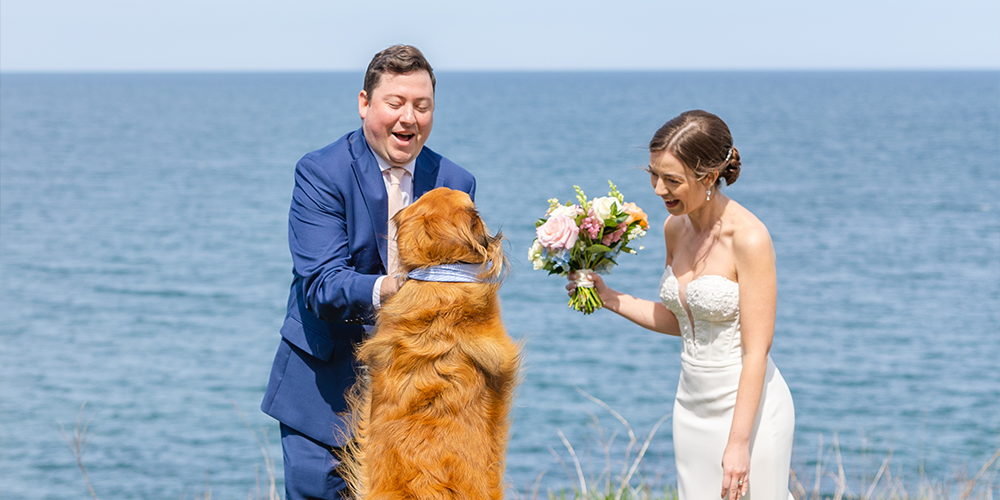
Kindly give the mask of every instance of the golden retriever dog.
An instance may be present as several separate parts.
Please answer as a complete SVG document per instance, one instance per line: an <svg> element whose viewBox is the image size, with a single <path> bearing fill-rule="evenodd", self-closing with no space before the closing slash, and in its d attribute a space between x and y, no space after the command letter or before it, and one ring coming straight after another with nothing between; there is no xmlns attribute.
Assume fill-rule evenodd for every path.
<svg viewBox="0 0 1000 500"><path fill-rule="evenodd" d="M435 282L410 278L403 283L398 293L384 303L379 313L374 334L358 348L357 357L367 368L367 376L361 375L352 396L353 438L343 453L341 471L355 497L371 500L406 499L502 499L509 420L508 415L518 377L520 349L507 334L502 323L497 294L506 263L502 247L502 235L490 236L467 193L438 187L395 215L401 273L448 264L475 264L478 282Z"/></svg>

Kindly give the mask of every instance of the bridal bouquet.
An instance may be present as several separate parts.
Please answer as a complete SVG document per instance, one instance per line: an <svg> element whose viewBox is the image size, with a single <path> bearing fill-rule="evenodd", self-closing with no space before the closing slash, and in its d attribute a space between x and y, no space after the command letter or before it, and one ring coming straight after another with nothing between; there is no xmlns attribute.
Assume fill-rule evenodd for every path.
<svg viewBox="0 0 1000 500"><path fill-rule="evenodd" d="M616 263L615 259L620 252L637 253L629 244L645 235L648 224L647 215L634 203L624 203L624 197L610 180L611 192L605 197L597 197L589 200L579 187L574 185L577 203L560 204L556 198L548 200L550 206L545 216L536 222L536 237L529 251L529 258L535 270L544 270L564 277L574 270L577 274L577 288L567 304L578 311L589 314L602 307L603 303L587 276L591 271L606 275Z"/></svg>

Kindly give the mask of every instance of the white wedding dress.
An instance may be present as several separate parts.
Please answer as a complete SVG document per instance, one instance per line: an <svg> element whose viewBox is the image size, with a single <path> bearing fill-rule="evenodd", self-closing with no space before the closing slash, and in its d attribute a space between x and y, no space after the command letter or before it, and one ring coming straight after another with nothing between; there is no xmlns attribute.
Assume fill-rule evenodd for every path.
<svg viewBox="0 0 1000 500"><path fill-rule="evenodd" d="M678 318L683 339L682 366L673 413L673 438L680 500L719 500L723 482L722 457L729 437L742 363L739 317L739 285L723 276L705 275L697 278L687 285L684 296L691 314L684 308L679 283L668 265L659 285L662 303ZM751 438L751 466L747 500L791 500L788 485L794 426L794 406L788 387L769 356L764 386Z"/></svg>

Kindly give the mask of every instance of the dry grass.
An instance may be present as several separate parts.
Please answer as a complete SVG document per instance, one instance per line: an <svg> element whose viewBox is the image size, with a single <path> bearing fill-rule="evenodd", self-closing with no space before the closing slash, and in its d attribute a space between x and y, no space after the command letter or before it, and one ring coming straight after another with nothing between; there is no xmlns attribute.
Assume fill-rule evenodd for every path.
<svg viewBox="0 0 1000 500"><path fill-rule="evenodd" d="M907 484L892 473L892 453L884 458L873 479L857 482L856 489L852 488L845 474L838 440L835 435L830 451L834 457L831 462L824 461L825 450L821 439L815 468L791 471L790 490L795 500L989 500L1000 499L1000 485L997 480L1000 473L1000 449L970 477L966 473L944 481L934 481L922 476L914 485ZM619 431L606 438L603 428L598 427L599 438L605 457L603 470L597 475L585 473L578 454L561 431L557 431L569 455L575 474L571 474L577 484L571 489L548 493L549 500L677 500L676 488L634 476L657 429L670 415L666 415L655 424L636 456L632 456L637 440L628 421L605 403L577 388L580 393L606 410L621 423L629 438L625 451L625 467L617 471L612 469L611 448ZM534 486L524 493L514 495L519 500L538 500L540 475ZM565 461L553 450L558 461L569 470Z"/></svg>
<svg viewBox="0 0 1000 500"><path fill-rule="evenodd" d="M810 480L807 469L800 473L792 469L791 488L795 500L840 500L844 499L875 500L989 500L1000 497L997 480L1000 473L1000 449L971 477L963 473L945 481L935 481L921 475L915 485L909 485L892 473L892 453L884 458L873 478L867 482L860 482L858 490L852 490L845 474L838 440L835 434L831 450L834 456L833 463L824 462L824 450L821 438L815 469ZM833 484L833 493L824 487L824 479ZM807 492L806 483L813 483ZM828 467L836 468L836 472L830 471Z"/></svg>
<svg viewBox="0 0 1000 500"><path fill-rule="evenodd" d="M921 476L915 484L907 484L892 473L892 455L885 457L872 479L857 483L856 489L852 488L845 474L838 441L835 435L830 450L826 450L821 441L815 468L791 470L790 489L795 500L1000 500L1000 449L973 474L962 473L946 480L934 480ZM657 480L649 480L639 472L648 447L659 427L670 415L665 415L655 424L638 449L639 440L627 420L605 403L581 390L581 394L602 407L621 423L628 438L625 448L624 467L613 466L612 447L621 431L606 436L598 424L599 439L604 458L601 473L587 475L575 449L562 432L558 432L572 464L575 487L569 490L548 491L548 500L677 500L676 489ZM241 411L236 408L242 420L254 437L264 458L264 480L258 465L255 485L248 490L247 500L282 500L276 486L276 466L271 455L265 429L254 430ZM80 469L89 493L94 500L99 498L90 481L83 461L89 420L84 418L85 403L80 408L72 435L60 424L60 430ZM513 500L539 500L539 483L545 472L538 475L534 484L523 493L512 492ZM204 490L193 498L197 500L212 500L212 491L206 480ZM557 458L569 471L570 466L552 449ZM833 457L830 461L823 460L826 451L830 451ZM600 422L592 415L595 425Z"/></svg>
<svg viewBox="0 0 1000 500"><path fill-rule="evenodd" d="M247 500L282 500L276 486L276 465L272 459L266 434L266 427L256 431L250 424L238 406L233 401L233 405L244 424L253 436L264 459L264 471L266 478L262 484L260 467L255 465L255 487L248 489ZM71 437L66 431L63 425L58 423L60 430L70 449L82 474L89 492L93 500L100 500L92 485L83 460L83 454L85 450L89 419L84 420L84 409L87 403L83 403L79 410L76 423ZM212 500L212 492L207 476L203 492L192 497L195 500ZM181 498L187 498L187 491Z"/></svg>
<svg viewBox="0 0 1000 500"><path fill-rule="evenodd" d="M86 435L89 424L89 419L83 422L83 414L86 402L81 404L72 436L68 435L65 429L61 423L59 425L60 431L62 435L74 456L77 464L81 471L90 494L94 500L98 499L95 491L91 484L90 480L83 462L82 456L86 446Z"/></svg>
<svg viewBox="0 0 1000 500"><path fill-rule="evenodd" d="M581 460L574 447L559 429L557 432L569 456L573 472L570 476L574 478L576 485L572 490L548 491L549 500L565 500L569 498L577 500L676 500L676 490L669 486L658 486L659 481L647 478L640 471L642 463L651 442L659 428L671 415L665 415L656 422L641 444L631 425L623 416L601 400L577 388L579 393L600 406L620 423L628 439L624 446L624 456L618 465L612 456L612 449L621 431L606 435L596 415L591 415L594 426L598 433L598 440L603 456L603 468L598 474L585 474ZM523 494L515 494L515 498L527 500L537 500L539 495L538 486L542 475L540 474L533 486ZM552 453L565 469L570 470L569 465L553 448Z"/></svg>

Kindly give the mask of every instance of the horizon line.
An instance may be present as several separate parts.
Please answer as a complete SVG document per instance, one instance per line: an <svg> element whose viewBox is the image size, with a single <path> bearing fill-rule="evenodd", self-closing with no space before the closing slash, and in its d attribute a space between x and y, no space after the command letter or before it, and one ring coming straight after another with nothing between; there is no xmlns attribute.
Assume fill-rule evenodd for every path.
<svg viewBox="0 0 1000 500"><path fill-rule="evenodd" d="M763 73L842 73L855 72L860 73L893 72L1000 72L1000 66L990 67L980 67L814 67L810 68L772 67L750 68L566 68L543 69L539 68L481 68L471 69L437 68L434 73L603 73ZM321 74L363 74L365 69L166 69L0 69L0 74L174 74L300 74L304 73Z"/></svg>

